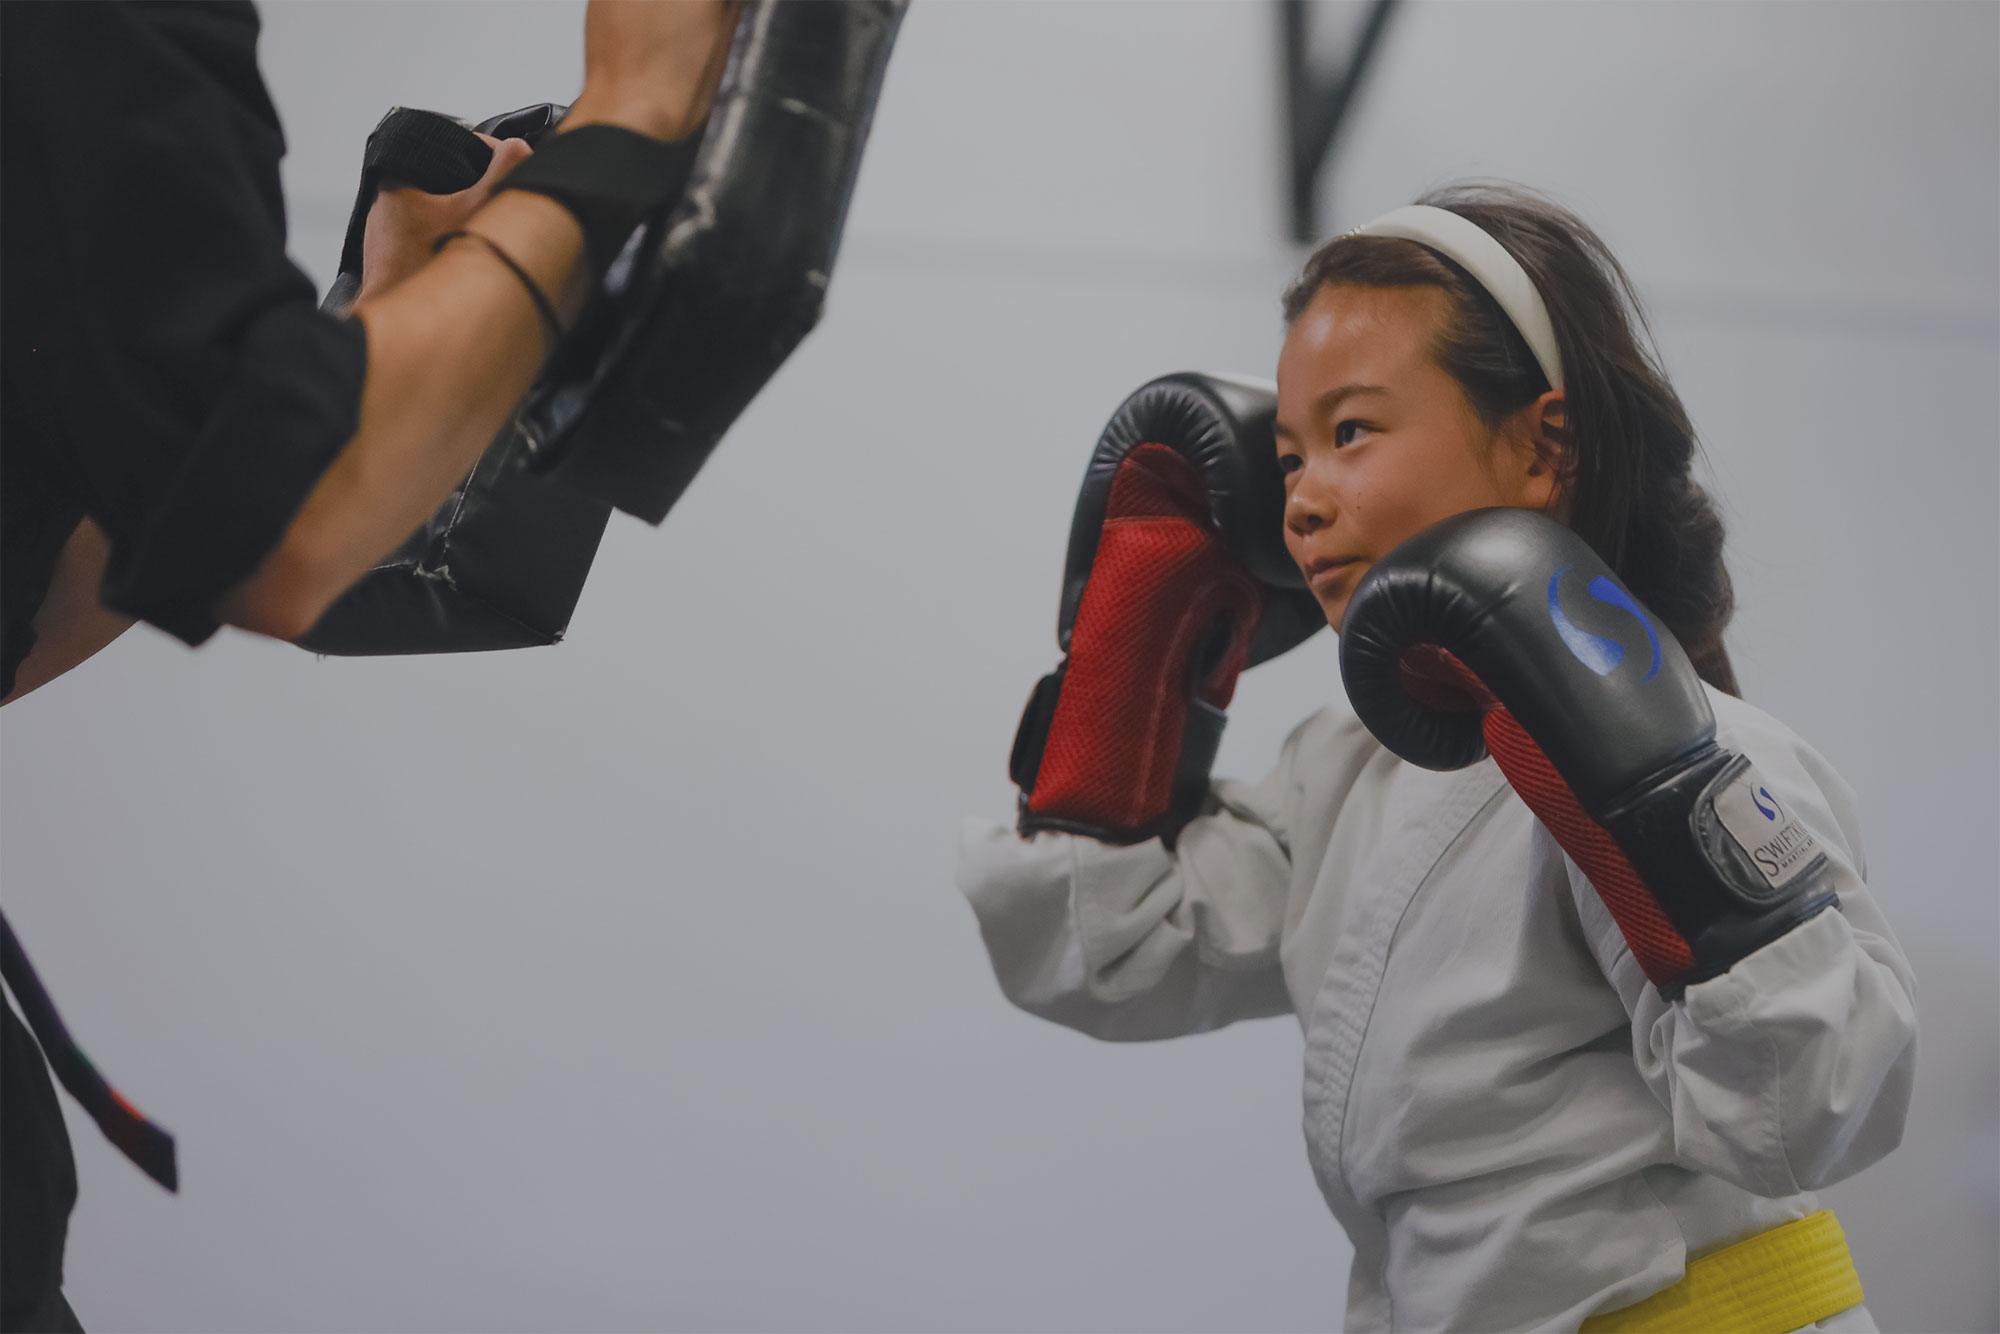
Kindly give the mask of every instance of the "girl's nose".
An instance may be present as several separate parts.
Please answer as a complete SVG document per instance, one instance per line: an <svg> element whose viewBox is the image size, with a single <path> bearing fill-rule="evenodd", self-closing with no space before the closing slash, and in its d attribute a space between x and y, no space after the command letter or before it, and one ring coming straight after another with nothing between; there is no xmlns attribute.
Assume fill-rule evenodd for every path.
<svg viewBox="0 0 2000 1334"><path fill-rule="evenodd" d="M1333 521L1333 510L1322 488L1315 486L1307 476L1301 475L1287 495L1284 513L1285 526L1292 533L1301 537L1315 533Z"/></svg>

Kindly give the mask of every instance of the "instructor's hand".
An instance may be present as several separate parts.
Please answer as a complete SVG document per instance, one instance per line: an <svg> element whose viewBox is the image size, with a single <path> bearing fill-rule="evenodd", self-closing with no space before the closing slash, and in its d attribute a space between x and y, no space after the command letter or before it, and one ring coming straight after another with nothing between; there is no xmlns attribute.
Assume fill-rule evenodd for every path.
<svg viewBox="0 0 2000 1334"><path fill-rule="evenodd" d="M478 135L493 151L491 162L480 180L467 189L449 194L432 194L415 188L384 184L370 210L363 240L362 286L356 295L356 304L392 287L429 261L438 237L462 228L493 194L500 180L533 151L523 138L500 140L484 134Z"/></svg>
<svg viewBox="0 0 2000 1334"><path fill-rule="evenodd" d="M725 63L738 10L733 0L591 0L585 20L585 84L563 125L565 129L588 123L612 123L662 139L680 139L696 128L706 116Z"/></svg>

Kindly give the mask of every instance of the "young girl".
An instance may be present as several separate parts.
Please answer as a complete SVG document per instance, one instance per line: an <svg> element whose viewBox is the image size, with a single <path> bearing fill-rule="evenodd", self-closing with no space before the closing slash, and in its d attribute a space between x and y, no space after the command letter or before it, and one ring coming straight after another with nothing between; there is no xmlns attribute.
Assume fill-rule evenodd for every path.
<svg viewBox="0 0 2000 1334"><path fill-rule="evenodd" d="M1740 699L1721 636L1733 607L1716 512L1689 472L1695 441L1686 413L1644 343L1631 286L1600 240L1574 216L1525 191L1455 188L1422 201L1453 219L1407 210L1320 247L1285 297L1275 425L1286 548L1336 633L1359 580L1396 545L1452 515L1498 505L1540 511L1577 533L1688 651L1725 747L1751 759L1769 791L1818 839L1838 902L1686 987L1653 985L1591 883L1488 760L1445 773L1403 763L1342 709L1303 721L1261 784L1215 781L1183 815L1111 828L1064 816L1048 784L1126 752L1058 738L1089 673L1091 592L1065 598L1065 670L1044 684L1015 755L1024 830L969 823L959 870L1005 993L1024 1009L1106 1039L1155 1039L1290 1011L1304 1027L1306 1148L1324 1195L1354 1244L1347 1328L1395 1329L1873 1329L1839 1231L1809 1193L1872 1164L1898 1144L1911 1088L1916 1028L1911 971L1865 885L1854 795L1825 761L1781 724ZM1250 644L1207 652L1191 717L1223 705ZM1212 574L1171 594L1176 606L1227 606L1243 575ZM1080 578L1133 578L1107 524ZM1170 510L1165 484L1110 498L1112 515Z"/></svg>

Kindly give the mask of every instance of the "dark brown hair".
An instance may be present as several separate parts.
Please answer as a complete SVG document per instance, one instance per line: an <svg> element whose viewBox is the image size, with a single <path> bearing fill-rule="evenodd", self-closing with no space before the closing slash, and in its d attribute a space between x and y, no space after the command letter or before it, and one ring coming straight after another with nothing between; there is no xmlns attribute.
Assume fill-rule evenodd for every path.
<svg viewBox="0 0 2000 1334"><path fill-rule="evenodd" d="M1518 260L1542 297L1554 328L1564 371L1567 433L1576 469L1568 494L1571 525L1679 639L1703 680L1733 695L1739 690L1722 636L1734 609L1733 587L1722 556L1724 528L1715 506L1690 472L1698 446L1690 420L1657 360L1643 312L1629 278L1598 236L1575 215L1533 192L1511 185L1473 183L1431 192L1417 202L1454 212L1481 227ZM1283 295L1287 325L1330 283L1374 287L1433 286L1446 291L1453 309L1434 346L1435 362L1459 383L1482 420L1494 428L1551 388L1525 341L1491 296L1457 264L1412 241L1350 234L1321 244Z"/></svg>

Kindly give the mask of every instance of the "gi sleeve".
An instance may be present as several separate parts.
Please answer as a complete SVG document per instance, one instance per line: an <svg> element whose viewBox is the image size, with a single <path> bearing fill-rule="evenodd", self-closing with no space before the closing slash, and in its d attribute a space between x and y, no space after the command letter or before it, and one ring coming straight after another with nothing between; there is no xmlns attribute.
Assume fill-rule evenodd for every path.
<svg viewBox="0 0 2000 1334"><path fill-rule="evenodd" d="M1075 835L1043 833L1024 841L1011 827L969 819L963 829L957 884L973 907L1004 995L1031 1013L1106 1040L1149 1040L1211 1030L1239 1020L1291 1013L1278 956L1292 875L1292 827L1297 815L1301 743L1318 718L1292 731L1271 774L1255 785L1220 779L1212 783L1205 813L1187 824L1171 850L1160 840L1118 847Z"/></svg>
<svg viewBox="0 0 2000 1334"><path fill-rule="evenodd" d="M1870 1166L1898 1146L1913 1089L1917 1026L1913 972L1867 886L1854 795L1826 761L1774 720L1734 701L1718 702L1721 742L1750 756L1776 795L1814 831L1831 861L1839 903L1752 954L1720 976L1692 986L1671 1002L1647 981L1592 887L1572 861L1569 878L1593 950L1632 1018L1633 1055L1639 1071L1671 1116L1680 1161L1771 1199L1822 1188Z"/></svg>
<svg viewBox="0 0 2000 1334"><path fill-rule="evenodd" d="M320 314L310 280L287 258L278 166L285 145L254 59L258 22L249 4L8 4L0 7L4 27L5 247L10 392L44 395L63 440L35 444L66 451L81 504L107 530L113 546L103 594L106 603L197 644L214 632L216 600L255 571L357 424L366 353L361 326Z"/></svg>

